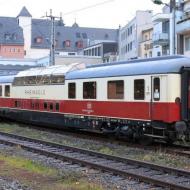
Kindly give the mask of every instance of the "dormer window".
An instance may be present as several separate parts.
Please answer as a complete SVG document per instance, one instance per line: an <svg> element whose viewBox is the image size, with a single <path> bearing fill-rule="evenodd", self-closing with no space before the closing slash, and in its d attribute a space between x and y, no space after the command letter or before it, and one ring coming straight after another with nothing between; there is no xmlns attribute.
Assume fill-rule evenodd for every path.
<svg viewBox="0 0 190 190"><path fill-rule="evenodd" d="M57 32L56 35L59 36L62 34L59 32Z"/></svg>
<svg viewBox="0 0 190 190"><path fill-rule="evenodd" d="M35 43L40 44L43 42L43 38L39 36L40 37L36 37L35 39Z"/></svg>
<svg viewBox="0 0 190 190"><path fill-rule="evenodd" d="M7 33L4 35L5 40L11 40L11 34Z"/></svg>
<svg viewBox="0 0 190 190"><path fill-rule="evenodd" d="M82 37L85 39L87 39L87 33L82 33Z"/></svg>
<svg viewBox="0 0 190 190"><path fill-rule="evenodd" d="M63 43L63 47L70 47L71 45L71 41L69 40L65 40Z"/></svg>
<svg viewBox="0 0 190 190"><path fill-rule="evenodd" d="M106 33L104 37L106 38L104 39L108 39L109 37L110 36Z"/></svg>
<svg viewBox="0 0 190 190"><path fill-rule="evenodd" d="M76 36L77 38L81 38L81 36L79 32L76 32Z"/></svg>
<svg viewBox="0 0 190 190"><path fill-rule="evenodd" d="M76 47L80 49L81 48L83 48L83 41L77 41L76 43Z"/></svg>

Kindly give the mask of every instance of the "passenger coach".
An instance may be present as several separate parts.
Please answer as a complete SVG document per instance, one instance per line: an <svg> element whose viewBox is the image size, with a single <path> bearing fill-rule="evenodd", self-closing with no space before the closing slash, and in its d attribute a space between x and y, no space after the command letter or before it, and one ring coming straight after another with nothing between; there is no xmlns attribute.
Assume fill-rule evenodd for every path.
<svg viewBox="0 0 190 190"><path fill-rule="evenodd" d="M182 56L167 57L147 59L89 66L82 69L74 69L76 65L72 67L60 66L53 66L46 68L38 68L20 72L18 75L9 77L0 77L0 116L17 121L39 125L64 128L74 128L97 131L125 136L130 139L144 139L144 137L164 139L169 142L174 141L179 138L189 138L190 102L190 95L189 91L190 79L190 59Z"/></svg>

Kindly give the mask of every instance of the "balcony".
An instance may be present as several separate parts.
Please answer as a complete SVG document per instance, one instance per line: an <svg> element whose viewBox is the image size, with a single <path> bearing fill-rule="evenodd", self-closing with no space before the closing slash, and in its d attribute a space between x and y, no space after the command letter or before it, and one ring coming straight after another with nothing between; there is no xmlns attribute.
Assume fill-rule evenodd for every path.
<svg viewBox="0 0 190 190"><path fill-rule="evenodd" d="M153 35L153 44L156 45L161 45L162 46L170 44L169 43L169 34L167 33L157 33Z"/></svg>
<svg viewBox="0 0 190 190"><path fill-rule="evenodd" d="M161 22L168 21L170 18L170 14L159 13L155 15L152 17L152 22Z"/></svg>
<svg viewBox="0 0 190 190"><path fill-rule="evenodd" d="M185 34L190 32L190 15L184 14L181 19L181 20L178 21L176 27L176 33L179 34Z"/></svg>

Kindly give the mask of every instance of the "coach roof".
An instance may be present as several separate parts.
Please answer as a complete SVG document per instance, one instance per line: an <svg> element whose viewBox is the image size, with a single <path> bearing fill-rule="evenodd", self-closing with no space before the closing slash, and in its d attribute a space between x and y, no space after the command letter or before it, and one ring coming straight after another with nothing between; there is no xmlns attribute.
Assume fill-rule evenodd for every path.
<svg viewBox="0 0 190 190"><path fill-rule="evenodd" d="M0 79L0 83L12 83L14 79L15 75L11 75L9 76L1 76Z"/></svg>
<svg viewBox="0 0 190 190"><path fill-rule="evenodd" d="M99 78L108 77L127 76L134 75L138 75L159 74L176 73L180 73L180 72L183 67L190 67L190 58L182 56L169 56L171 57L160 58L162 59L157 58L151 59L150 60L146 59L139 61L140 60L129 62L131 61L122 62L118 62L118 64L115 63L110 65L109 64L105 64L101 66L97 66L87 68L82 70L78 70L70 72L66 75L66 79L70 80L75 79Z"/></svg>

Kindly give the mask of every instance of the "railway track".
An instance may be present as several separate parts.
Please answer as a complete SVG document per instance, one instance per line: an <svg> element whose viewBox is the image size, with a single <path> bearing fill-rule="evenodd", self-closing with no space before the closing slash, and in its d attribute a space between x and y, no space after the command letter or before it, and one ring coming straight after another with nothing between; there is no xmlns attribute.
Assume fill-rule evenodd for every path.
<svg viewBox="0 0 190 190"><path fill-rule="evenodd" d="M11 134L7 133L0 132L0 143L5 144L11 146L19 146L24 149L40 154L50 157L52 157L62 161L72 162L74 164L80 164L80 165L112 173L112 174L124 177L128 177L157 186L171 189L186 190L190 190L190 172L188 171L165 167L151 163L145 162L108 155L96 152L78 148L57 144L44 141Z"/></svg>
<svg viewBox="0 0 190 190"><path fill-rule="evenodd" d="M121 139L117 140L113 137L111 137L101 133L96 133L85 131L76 131L78 132L71 130L62 130L58 129L48 128L37 126L37 127L32 125L30 126L27 125L27 127L40 131L42 131L57 134L61 134L78 138L87 139L93 139L102 142L109 142L113 144L127 146L133 148L138 148L153 151L160 151L164 153L175 155L182 156L189 158L190 158L190 147L189 145L185 145L179 144L168 145L164 142L158 141L153 143L153 145L143 145L136 143L129 142L124 139ZM25 128L26 127L23 123L23 125L19 125L20 127Z"/></svg>

